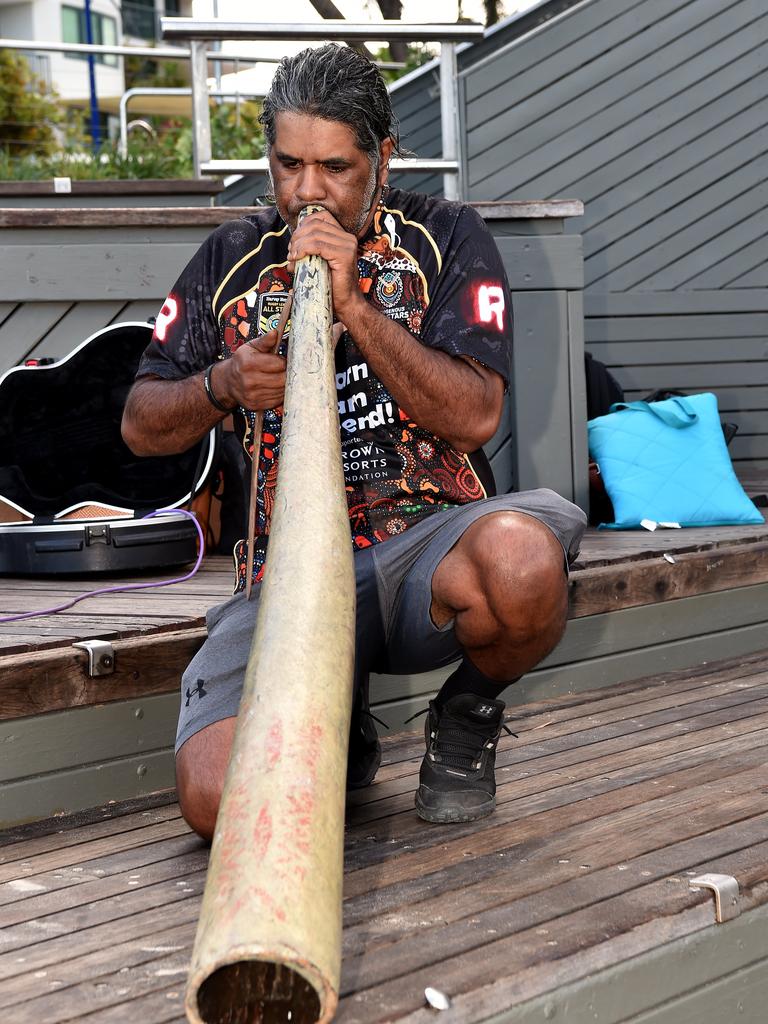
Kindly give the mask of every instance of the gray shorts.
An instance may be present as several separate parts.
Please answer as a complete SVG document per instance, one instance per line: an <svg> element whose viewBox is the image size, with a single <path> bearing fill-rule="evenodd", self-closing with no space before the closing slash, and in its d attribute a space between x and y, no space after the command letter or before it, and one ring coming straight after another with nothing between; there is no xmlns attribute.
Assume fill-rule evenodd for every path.
<svg viewBox="0 0 768 1024"><path fill-rule="evenodd" d="M493 497L433 514L395 538L355 553L357 618L355 680L357 685L371 673L413 674L438 668L459 659L462 654L451 622L438 629L430 616L432 575L440 562L475 520L496 511L514 511L532 516L548 527L563 546L565 568L575 560L587 520L582 510L547 488ZM195 733L214 722L237 714L245 669L254 632L259 592L258 585L247 602L242 592L210 610L207 617L208 638L183 675L176 750Z"/></svg>

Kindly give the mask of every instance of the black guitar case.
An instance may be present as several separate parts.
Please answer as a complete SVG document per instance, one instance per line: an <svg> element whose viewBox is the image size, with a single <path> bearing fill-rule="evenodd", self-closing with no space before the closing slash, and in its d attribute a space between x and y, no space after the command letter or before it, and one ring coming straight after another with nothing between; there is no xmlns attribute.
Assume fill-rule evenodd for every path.
<svg viewBox="0 0 768 1024"><path fill-rule="evenodd" d="M13 575L84 574L152 569L194 562L197 552L197 531L194 523L180 511L204 485L215 458L216 432L212 431L199 445L178 456L136 457L123 442L120 429L123 408L141 356L152 335L151 324L127 321L95 332L64 359L45 365L28 365L11 368L0 377L0 573ZM148 519L141 518L156 509L168 509L168 514Z"/></svg>

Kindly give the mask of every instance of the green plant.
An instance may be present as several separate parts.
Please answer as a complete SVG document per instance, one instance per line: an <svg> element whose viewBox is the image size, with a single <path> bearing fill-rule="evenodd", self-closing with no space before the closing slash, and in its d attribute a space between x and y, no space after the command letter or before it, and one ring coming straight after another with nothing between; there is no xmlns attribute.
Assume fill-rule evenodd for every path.
<svg viewBox="0 0 768 1024"><path fill-rule="evenodd" d="M438 55L439 49L436 44L426 43L408 44L404 69L398 70L390 70L382 69L381 74L385 81L389 84L413 70L430 61ZM391 59L388 47L383 47L373 54L374 59L380 61L387 61Z"/></svg>
<svg viewBox="0 0 768 1024"><path fill-rule="evenodd" d="M180 64L175 61L159 60L148 57L142 57L126 56L124 63L125 89L142 86L147 87L181 87L189 85L189 72L185 73Z"/></svg>
<svg viewBox="0 0 768 1024"><path fill-rule="evenodd" d="M57 143L55 128L66 124L66 113L55 93L46 93L44 83L33 74L25 58L9 50L0 49L0 148L10 156L43 155L50 154L56 149Z"/></svg>
<svg viewBox="0 0 768 1024"><path fill-rule="evenodd" d="M57 176L67 176L74 179L190 178L193 173L191 123L189 119L163 120L155 118L151 135L135 132L130 136L127 155L123 156L115 143L106 142L96 154L91 150L76 118L72 121L71 136L62 147L46 152L37 152L20 156L0 146L0 180L42 180ZM264 154L263 131L258 122L259 106L252 102L244 102L238 107L231 104L218 104L212 107L211 118L214 157L251 160Z"/></svg>

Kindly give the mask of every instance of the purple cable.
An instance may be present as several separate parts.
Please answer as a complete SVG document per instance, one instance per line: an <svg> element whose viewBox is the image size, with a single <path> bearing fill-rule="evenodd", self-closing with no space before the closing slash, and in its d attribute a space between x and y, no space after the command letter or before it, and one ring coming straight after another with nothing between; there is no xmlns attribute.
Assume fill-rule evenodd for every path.
<svg viewBox="0 0 768 1024"><path fill-rule="evenodd" d="M159 516L171 512L179 512L191 519L197 531L199 542L199 551L195 564L190 572L179 578L158 582L136 583L100 588L81 595L62 605L46 609L7 616L0 616L0 623L10 622L57 613L69 609L79 602L91 597L111 593L153 588L166 586L186 581L196 574L201 564L204 555L205 543L203 532L195 516L187 509L172 509L156 510L141 517L143 519Z"/></svg>

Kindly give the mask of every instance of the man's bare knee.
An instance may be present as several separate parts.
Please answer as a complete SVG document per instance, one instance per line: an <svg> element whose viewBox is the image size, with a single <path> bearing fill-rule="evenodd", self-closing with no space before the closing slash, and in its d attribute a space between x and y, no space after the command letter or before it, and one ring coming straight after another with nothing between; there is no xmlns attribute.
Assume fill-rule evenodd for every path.
<svg viewBox="0 0 768 1024"><path fill-rule="evenodd" d="M477 575L478 585L491 617L520 643L523 638L530 638L537 647L536 635L541 634L541 642L545 647L559 639L567 616L567 577L562 546L549 528L533 517L515 513L501 513L484 518L473 525L485 527L474 532L470 539L469 555Z"/></svg>
<svg viewBox="0 0 768 1024"><path fill-rule="evenodd" d="M236 718L230 717L214 723L189 738L180 749L176 757L176 780L178 799L183 816L191 828L209 842L213 836L235 730Z"/></svg>
<svg viewBox="0 0 768 1024"><path fill-rule="evenodd" d="M456 638L479 669L493 678L509 678L523 674L540 661L558 642L564 629L567 613L567 583L563 550L555 535L540 521L520 513L503 511L482 517L469 527L459 542L439 565L433 577L432 617L438 626L454 617Z"/></svg>
<svg viewBox="0 0 768 1024"><path fill-rule="evenodd" d="M564 590L565 577L563 549L552 532L535 518L513 511L499 511L480 518L469 527L459 541L438 566L432 579L433 615L437 626L475 603L488 604L502 620L512 597L538 598L541 592Z"/></svg>

